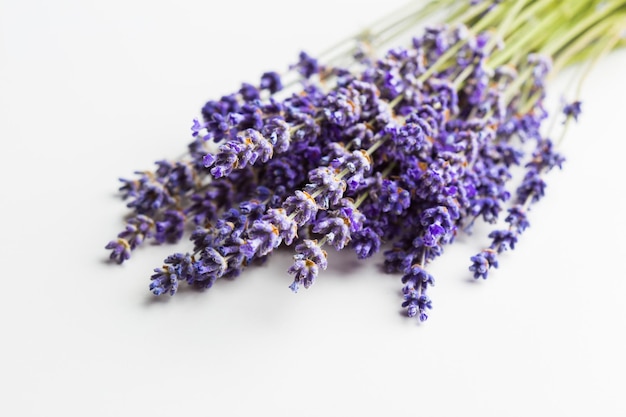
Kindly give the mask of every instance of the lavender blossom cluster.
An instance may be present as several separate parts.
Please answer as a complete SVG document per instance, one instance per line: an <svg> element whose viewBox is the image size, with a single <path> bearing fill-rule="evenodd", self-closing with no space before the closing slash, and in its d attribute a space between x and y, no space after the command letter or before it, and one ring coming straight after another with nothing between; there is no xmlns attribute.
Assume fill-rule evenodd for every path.
<svg viewBox="0 0 626 417"><path fill-rule="evenodd" d="M543 105L545 79L550 62L534 55L523 64L533 70L530 79L510 94L520 72L507 66L489 68L488 60L493 51L488 32L473 35L466 28L430 27L408 47L391 49L381 58L359 56L349 69L326 65L303 52L289 71L299 74L298 86L284 86L279 73L266 72L255 86L244 82L238 92L205 103L201 119L193 120L188 154L183 159L157 161L155 170L138 172L135 179L122 179L121 193L132 213L119 237L106 245L112 260L122 264L143 242L178 242L187 232L193 245L188 253L174 253L151 275L150 290L156 295L175 294L182 282L198 288L210 288L218 279L237 276L248 266L267 259L277 248L294 247L294 262L288 271L291 291L310 287L327 266L327 248L354 250L360 260L384 250L384 269L401 276L402 306L410 317L426 320L433 305L428 293L435 281L427 268L460 233L470 233L476 221L484 221L495 228L485 239L485 249L468 260L470 274L477 278L487 278L502 252L514 248L521 234L529 227L528 211L545 193L544 173L564 163L550 139L539 133L547 114ZM521 183L513 184L513 167L524 171ZM581 106L568 106L568 116L577 117ZM458 49L449 63L444 54L453 47ZM535 98L528 110L522 111L528 97Z"/></svg>

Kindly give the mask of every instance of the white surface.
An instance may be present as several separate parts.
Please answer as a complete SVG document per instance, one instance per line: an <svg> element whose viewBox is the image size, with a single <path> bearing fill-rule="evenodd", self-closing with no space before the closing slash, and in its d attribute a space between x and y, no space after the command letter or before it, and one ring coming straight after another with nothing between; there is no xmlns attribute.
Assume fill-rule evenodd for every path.
<svg viewBox="0 0 626 417"><path fill-rule="evenodd" d="M122 267L107 264L104 245L121 230L125 206L116 196L119 178L186 150L190 124L205 100L230 92L242 81L254 81L265 70L285 68L302 48L315 53L370 21L382 10L393 10L404 2L320 1L312 2L246 1L214 2L69 1L4 1L0 3L0 167L2 193L0 254L4 295L0 304L0 416L238 416L249 415L296 416L409 415L448 416L626 416L625 276L626 188L624 181L624 110L626 53L614 54L589 76L581 122L570 130L563 149L568 159L563 171L550 174L547 196L531 213L531 226L514 252L501 256L501 266L487 281L473 282L466 260L487 241L478 237L452 247L430 268L437 279L432 316L424 326L400 315L400 277L379 273L380 258L359 264L351 255L330 254L330 267L310 290L290 293L287 253L231 282L221 282L208 292L181 291L176 297L154 300L147 288L150 273L174 247L146 247Z"/></svg>

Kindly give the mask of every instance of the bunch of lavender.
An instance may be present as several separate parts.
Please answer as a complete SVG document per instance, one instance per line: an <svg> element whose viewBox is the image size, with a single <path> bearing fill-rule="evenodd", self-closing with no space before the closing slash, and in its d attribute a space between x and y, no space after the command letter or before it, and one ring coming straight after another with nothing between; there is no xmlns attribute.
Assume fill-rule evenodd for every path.
<svg viewBox="0 0 626 417"><path fill-rule="evenodd" d="M544 105L548 78L572 62L592 63L618 45L626 20L626 0L584 0L562 4L557 0L492 0L459 2L439 0L395 18L383 19L364 34L336 45L341 54L314 58L303 51L284 76L267 71L256 84L244 83L238 91L207 103L191 128L192 141L184 158L157 161L155 170L137 172L136 179L122 179L121 193L131 211L124 230L106 246L112 260L122 263L130 258L133 250L149 240L159 243L178 242L188 230L192 246L188 253L172 253L151 277L150 290L156 295L175 294L181 282L200 288L210 288L217 279L236 276L253 263L266 260L277 248L294 246L294 263L289 269L292 291L310 287L327 265L326 247L354 250L360 260L384 250L386 271L400 274L406 314L427 320L432 303L427 291L435 282L427 268L460 233L471 233L476 221L507 225L488 234L491 243L468 261L474 278L486 278L501 252L514 248L521 234L529 227L528 211L546 194L545 174L565 161L544 127L549 114ZM447 22L427 27L406 45L387 47L401 34L414 29L419 20L441 10L449 14ZM579 97L574 97L562 110L565 127L581 113ZM524 170L521 182L515 182L512 168ZM383 48L388 52L378 57L369 52ZM296 81L284 82L289 75Z"/></svg>

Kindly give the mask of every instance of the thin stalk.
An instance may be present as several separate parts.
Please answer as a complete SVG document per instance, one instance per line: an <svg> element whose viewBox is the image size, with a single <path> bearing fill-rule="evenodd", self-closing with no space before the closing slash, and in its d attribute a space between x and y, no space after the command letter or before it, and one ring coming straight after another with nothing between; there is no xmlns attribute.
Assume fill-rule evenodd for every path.
<svg viewBox="0 0 626 417"><path fill-rule="evenodd" d="M509 36L515 35L520 28L524 27L532 17L539 13L543 12L546 7L554 5L554 0L538 0L529 5L519 15L515 17L515 20L511 23L511 27L505 39Z"/></svg>
<svg viewBox="0 0 626 417"><path fill-rule="evenodd" d="M341 53L341 55L337 55L337 50L346 44L351 45L360 42L364 42L371 45L376 44L381 45L395 38L410 28L414 28L417 23L430 15L435 11L447 7L455 2L452 0L434 0L424 6L420 6L414 10L406 6L382 18L377 22L371 25L366 29L338 43L319 54L318 58L326 58L327 63L335 62L347 55L350 59L356 50L356 46L351 46L348 50ZM399 27L403 27L402 30L388 37L383 41L378 40L385 34ZM379 25L384 25L382 28L375 30L374 28ZM328 55L336 55L332 58L326 57Z"/></svg>
<svg viewBox="0 0 626 417"><path fill-rule="evenodd" d="M470 26L469 22L476 18L490 7L493 6L488 2L483 2L476 5L472 6L463 14L457 17L452 15L448 24L451 28L462 24L466 26Z"/></svg>
<svg viewBox="0 0 626 417"><path fill-rule="evenodd" d="M587 66L585 70L581 76L576 90L575 99L576 100L580 99L581 95L582 89L584 82L598 62L610 52L614 47L621 37L620 30L623 26L621 25L616 25L612 28L613 36L605 40L604 45L598 44L602 46L598 48L597 54L589 61Z"/></svg>
<svg viewBox="0 0 626 417"><path fill-rule="evenodd" d="M486 46L486 50L491 50L496 44L500 40L504 40L506 31L510 29L510 26L515 17L519 12L524 5L526 0L516 0L512 7L506 14L504 18L498 26L496 34L490 38Z"/></svg>
<svg viewBox="0 0 626 417"><path fill-rule="evenodd" d="M522 55L526 55L532 51L528 49L527 45L533 38L538 36L542 33L549 32L550 28L557 25L557 22L563 18L563 13L559 10L554 10L539 23L530 30L524 33L519 37L515 39L511 39L503 51L494 55L489 63L491 68L495 68L507 62L517 53L521 51L526 52Z"/></svg>
<svg viewBox="0 0 626 417"><path fill-rule="evenodd" d="M433 14L429 7L434 5L431 3L418 12L399 21L393 23L377 34L377 38L372 39L372 45L381 46L396 38L404 33L408 30L415 28L416 23ZM451 5L455 5L453 1L448 0L438 7L440 10ZM387 32L391 32L391 35L384 37L381 36ZM432 6L433 11L437 9Z"/></svg>
<svg viewBox="0 0 626 417"><path fill-rule="evenodd" d="M424 82L459 52L459 50L468 42L464 40L458 42L441 55L434 64L429 67L417 80L417 82ZM500 15L493 12L487 15L474 26L470 28L470 32L474 34L478 33L488 26L500 16Z"/></svg>
<svg viewBox="0 0 626 417"><path fill-rule="evenodd" d="M551 75L552 76L559 73L564 67L575 62L576 62L576 55L585 50L587 55L589 53L588 46L601 39L603 34L607 33L607 29L618 25L619 21L626 19L626 16L617 17L609 18L598 23L582 35L577 38L555 59Z"/></svg>
<svg viewBox="0 0 626 417"><path fill-rule="evenodd" d="M547 46L543 52L547 55L557 55L560 50L577 37L582 35L591 26L604 19L608 18L614 12L621 7L626 6L626 2L620 1L622 2L613 2L605 5L602 10L590 14L577 23L567 31L566 35L555 39L554 43Z"/></svg>

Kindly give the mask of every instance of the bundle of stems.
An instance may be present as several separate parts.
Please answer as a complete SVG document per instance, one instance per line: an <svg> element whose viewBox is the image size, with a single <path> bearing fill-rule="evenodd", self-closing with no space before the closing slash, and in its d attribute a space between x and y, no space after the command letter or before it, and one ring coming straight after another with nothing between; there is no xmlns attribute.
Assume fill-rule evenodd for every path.
<svg viewBox="0 0 626 417"><path fill-rule="evenodd" d="M192 245L188 253L173 253L151 276L150 290L156 295L175 294L181 281L206 290L219 278L238 276L247 266L267 259L278 247L295 247L290 289L309 288L327 265L327 248L353 249L362 260L384 249L385 269L400 274L406 315L426 320L433 305L427 291L435 282L427 268L461 232L470 234L477 220L493 225L488 246L469 260L469 269L475 278L486 278L503 251L512 249L530 224L528 212L546 193L545 174L565 161L557 148L572 120L581 113L580 86L597 61L624 43L623 32L626 27L626 0L476 0L470 1L434 0L422 6L416 1L314 57L304 52L285 72L265 72L257 84L243 83L239 91L205 103L201 119L194 119L188 152L182 157L157 161L153 171L138 171L135 179L122 179L121 193L131 211L125 229L107 245L112 260L122 263L145 241L178 242L188 231ZM560 109L547 109L544 103L551 80L569 66L578 65L577 87L563 93L570 99ZM561 120L558 139L553 140L555 120ZM512 173L521 170L520 180Z"/></svg>

